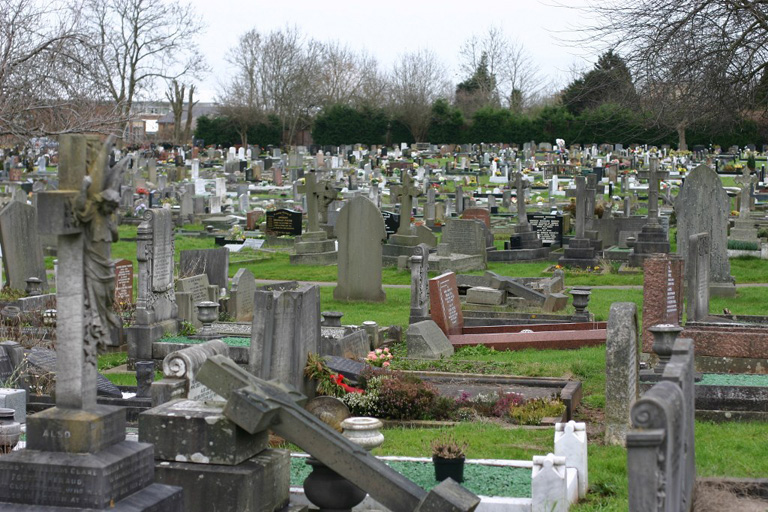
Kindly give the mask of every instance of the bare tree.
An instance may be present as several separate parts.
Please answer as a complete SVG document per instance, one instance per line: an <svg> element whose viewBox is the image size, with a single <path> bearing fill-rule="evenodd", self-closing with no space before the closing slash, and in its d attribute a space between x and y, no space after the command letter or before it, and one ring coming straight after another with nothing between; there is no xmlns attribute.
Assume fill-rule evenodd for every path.
<svg viewBox="0 0 768 512"><path fill-rule="evenodd" d="M414 52L403 55L395 65L390 77L390 84L389 91L394 115L406 125L416 141L426 141L431 115L431 108L434 101L441 97L446 98L450 96L449 85L445 79L445 70L434 53L429 50L419 50Z"/></svg>
<svg viewBox="0 0 768 512"><path fill-rule="evenodd" d="M195 85L190 85L188 92L187 109L187 116L185 124L183 135L183 140L187 141L190 140L194 106L199 102L194 100Z"/></svg>
<svg viewBox="0 0 768 512"><path fill-rule="evenodd" d="M267 110L275 113L281 122L284 142L291 144L299 129L309 125L310 118L319 108L317 88L319 65L322 49L318 42L304 37L296 27L286 27L285 29L273 31L264 38L261 48L260 74Z"/></svg>
<svg viewBox="0 0 768 512"><path fill-rule="evenodd" d="M697 122L712 118L722 119L750 106L760 78L768 69L768 9L765 2L738 0L640 0L633 2L613 0L592 4L587 9L591 19L600 19L600 24L583 28L582 41L592 45L598 52L611 49L625 57L636 81L636 87L659 123L678 132L680 148L685 147L685 130Z"/></svg>
<svg viewBox="0 0 768 512"><path fill-rule="evenodd" d="M82 53L84 39L76 12L64 5L32 0L0 0L0 136L25 137L85 131L110 131L119 119L113 110L96 95L87 79L89 62Z"/></svg>
<svg viewBox="0 0 768 512"><path fill-rule="evenodd" d="M366 104L369 100L374 98L380 101L386 80L381 76L377 60L365 52L357 53L350 48L335 41L320 45L321 58L316 79L318 102L324 107L337 104L356 105Z"/></svg>
<svg viewBox="0 0 768 512"><path fill-rule="evenodd" d="M193 74L204 70L204 64L198 55L195 42L202 28L191 6L174 0L86 0L84 18L88 24L96 66L92 78L109 96L125 116L129 115L137 97L154 85L157 79L167 80L178 79L187 74Z"/></svg>
<svg viewBox="0 0 768 512"><path fill-rule="evenodd" d="M483 91L489 102L497 97L502 100L504 105L516 111L520 111L534 101L540 92L542 82L538 74L538 70L522 44L509 38L500 27L491 26L482 37L474 35L465 41L460 50L461 63L460 68L465 75L470 76L485 64L488 72L494 79L495 91Z"/></svg>
<svg viewBox="0 0 768 512"><path fill-rule="evenodd" d="M233 70L233 75L229 82L221 87L217 98L220 113L230 119L241 138L242 145L248 145L247 133L250 126L266 117L267 104L262 79L261 69L262 49L262 38L256 29L251 29L242 35L235 46L229 50L226 58Z"/></svg>

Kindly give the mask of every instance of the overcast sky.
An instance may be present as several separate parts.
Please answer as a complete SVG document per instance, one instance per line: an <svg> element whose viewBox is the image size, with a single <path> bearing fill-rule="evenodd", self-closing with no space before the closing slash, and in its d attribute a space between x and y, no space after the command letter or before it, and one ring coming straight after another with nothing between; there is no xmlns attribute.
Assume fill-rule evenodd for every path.
<svg viewBox="0 0 768 512"><path fill-rule="evenodd" d="M492 25L500 26L508 36L521 42L548 82L564 85L569 80L571 67L585 68L596 60L595 56L573 45L565 45L561 40L576 25L583 13L570 7L583 5L586 0L442 0L387 0L380 2L341 0L216 0L190 0L208 28L198 42L212 71L199 86L201 101L212 101L216 95L218 84L226 82L229 75L224 55L244 32L252 28L265 33L291 25L297 26L301 33L321 41L337 40L354 48L364 48L378 60L383 69L390 69L401 54L423 48L432 49L451 72L451 79L456 83L467 77L458 76L458 53L463 42L473 34L482 35Z"/></svg>

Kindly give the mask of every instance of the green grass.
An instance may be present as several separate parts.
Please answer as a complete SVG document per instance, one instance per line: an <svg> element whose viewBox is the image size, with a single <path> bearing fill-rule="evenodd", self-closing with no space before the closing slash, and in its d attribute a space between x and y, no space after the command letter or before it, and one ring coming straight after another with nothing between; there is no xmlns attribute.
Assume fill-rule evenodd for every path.
<svg viewBox="0 0 768 512"><path fill-rule="evenodd" d="M135 373L107 373L103 375L112 383L117 386L136 386L137 382ZM155 381L162 379L162 372L155 372Z"/></svg>
<svg viewBox="0 0 768 512"><path fill-rule="evenodd" d="M127 353L123 352L116 352L112 353L108 353L100 355L98 361L98 370L102 371L116 367L127 363Z"/></svg>

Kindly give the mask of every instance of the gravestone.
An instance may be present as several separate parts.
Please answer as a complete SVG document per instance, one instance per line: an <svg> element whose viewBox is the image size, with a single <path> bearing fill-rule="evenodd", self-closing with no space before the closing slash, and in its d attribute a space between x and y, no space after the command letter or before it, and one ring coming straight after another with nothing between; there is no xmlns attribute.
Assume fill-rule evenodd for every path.
<svg viewBox="0 0 768 512"><path fill-rule="evenodd" d="M562 265L572 265L583 269L596 266L598 262L593 245L586 236L587 196L585 179L582 175L575 178L577 195L576 202L576 211L575 234L564 251L564 255L557 261Z"/></svg>
<svg viewBox="0 0 768 512"><path fill-rule="evenodd" d="M178 308L178 319L192 324L197 328L202 327L202 322L198 319L196 303L210 301L214 302L218 300L220 288L215 285L210 285L207 274L201 274L185 278L181 278L176 281L176 301Z"/></svg>
<svg viewBox="0 0 768 512"><path fill-rule="evenodd" d="M321 212L326 212L325 219L327 223L327 209L329 204L335 200L337 192L328 181L317 182L317 173L311 172L305 176L305 185L298 189L306 194L307 212L307 232L295 238L294 243L294 254L290 254L289 259L291 264L329 265L336 263L335 241L327 239L327 231L320 229Z"/></svg>
<svg viewBox="0 0 768 512"><path fill-rule="evenodd" d="M314 396L314 385L304 377L303 371L309 353L318 353L320 340L320 298L319 287L315 285L298 285L288 289L267 291L263 290L256 291L254 297L254 306L249 357L249 369L255 375L268 380L275 379L280 382L295 387L310 396Z"/></svg>
<svg viewBox="0 0 768 512"><path fill-rule="evenodd" d="M710 288L712 294L722 296L733 296L735 292L735 282L731 274L729 260L727 254L727 239L728 217L730 210L730 201L716 172L708 166L702 164L689 173L674 205L677 222L677 251L685 261L689 261L689 236L699 233L710 233ZM686 281L688 275L686 270Z"/></svg>
<svg viewBox="0 0 768 512"><path fill-rule="evenodd" d="M338 284L334 291L334 300L357 300L379 302L386 300L386 296L382 288L382 241L386 239L386 233L382 217L375 205L366 197L358 196L347 202L340 212L335 228L335 233L338 240Z"/></svg>
<svg viewBox="0 0 768 512"><path fill-rule="evenodd" d="M247 268L240 268L236 273L232 280L232 284L230 292L230 298L228 302L228 311L235 321L240 322L247 322L253 320L254 308L254 294L256 290L256 284L253 274Z"/></svg>
<svg viewBox="0 0 768 512"><path fill-rule="evenodd" d="M35 207L18 201L10 201L0 211L0 246L2 250L2 258L4 274L6 278L5 285L13 289L24 291L26 287L26 280L31 277L36 277L41 280L43 292L47 291L48 287L41 241L38 231L38 213Z"/></svg>
<svg viewBox="0 0 768 512"><path fill-rule="evenodd" d="M750 169L745 165L742 171L742 175L736 178L735 181L741 187L739 198L739 218L734 221L734 226L730 231L728 239L746 242L753 243L760 247L760 241L754 221L750 219L750 197L754 184L759 181L759 175L750 175Z"/></svg>
<svg viewBox="0 0 768 512"><path fill-rule="evenodd" d="M461 214L460 218L468 220L477 220L483 222L487 228L491 228L490 219L490 213L488 209L476 207L472 207L464 210Z"/></svg>
<svg viewBox="0 0 768 512"><path fill-rule="evenodd" d="M115 291L114 300L116 304L133 304L133 287L134 277L133 265L130 260L123 259L115 262Z"/></svg>
<svg viewBox="0 0 768 512"><path fill-rule="evenodd" d="M385 231L388 237L393 234L396 233L400 223L400 215L389 211L382 210L381 215L384 221L385 227Z"/></svg>
<svg viewBox="0 0 768 512"><path fill-rule="evenodd" d="M452 272L449 272L436 277L429 280L430 315L432 319L446 335L462 334L464 323L463 316L456 279L456 275Z"/></svg>
<svg viewBox="0 0 768 512"><path fill-rule="evenodd" d="M279 236L287 235L288 236L297 236L302 234L302 216L301 212L287 209L279 209L272 211L266 211L266 230L268 234Z"/></svg>
<svg viewBox="0 0 768 512"><path fill-rule="evenodd" d="M637 305L630 302L616 302L611 305L607 327L606 344L605 443L624 446L626 434L630 427L630 409L638 397L638 384L639 368L638 353L639 341L638 336Z"/></svg>
<svg viewBox="0 0 768 512"><path fill-rule="evenodd" d="M226 344L219 340L212 340L205 343L188 347L170 354L163 361L163 379L152 384L153 408L139 415L139 441L152 443L155 447L155 472L157 481L182 487L184 491L184 503L186 512L202 512L211 510L211 504L215 504L216 509L236 511L267 511L282 510L289 500L290 457L286 451L269 449L267 432L248 433L223 415L224 399L197 379L200 369L207 359L214 356L225 357L228 352Z"/></svg>
<svg viewBox="0 0 768 512"><path fill-rule="evenodd" d="M705 321L709 315L710 283L710 238L708 233L700 233L689 236L688 253L687 284L686 288L687 294L687 321Z"/></svg>
<svg viewBox="0 0 768 512"><path fill-rule="evenodd" d="M451 253L478 255L482 256L484 265L487 261L486 240L483 223L475 220L447 219L446 224L443 229L442 242L448 244Z"/></svg>
<svg viewBox="0 0 768 512"><path fill-rule="evenodd" d="M556 214L528 213L527 214L528 223L541 241L544 246L562 245L563 232L564 228L564 215Z"/></svg>
<svg viewBox="0 0 768 512"><path fill-rule="evenodd" d="M657 157L650 159L650 166L648 174L648 181L649 185L648 194L648 213L647 222L639 233L630 253L629 262L630 266L641 267L644 259L648 258L650 254L668 253L670 249L670 245L668 240L666 231L659 222L658 200L659 188L659 161ZM665 171L664 175L669 175Z"/></svg>
<svg viewBox="0 0 768 512"><path fill-rule="evenodd" d="M423 320L409 325L406 334L406 341L408 357L416 359L439 359L453 355L454 351L454 347L448 339L443 331L433 320Z"/></svg>
<svg viewBox="0 0 768 512"><path fill-rule="evenodd" d="M202 274L206 274L210 284L215 285L220 288L228 288L229 283L228 278L229 254L229 250L223 247L216 249L186 250L180 252L180 257L179 276L184 277Z"/></svg>
<svg viewBox="0 0 768 512"><path fill-rule="evenodd" d="M125 408L98 405L96 379L99 348L109 336L109 327L117 321L111 310L114 293L114 270L111 258L111 245L116 224L113 214L119 205L119 186L128 158L111 167L108 163L112 137L102 147L97 137L62 135L59 139L59 191L41 193L39 222L42 233L56 235L58 248L56 406L28 417L25 449L6 454L0 460L0 508L8 510L42 510L44 506L57 510L71 509L160 510L179 512L183 509L181 489L153 483L154 461L152 444L125 441L126 417Z"/></svg>
<svg viewBox="0 0 768 512"><path fill-rule="evenodd" d="M137 360L152 360L151 344L165 333L175 333L177 329L176 320L178 313L173 286L174 246L172 215L171 210L161 209L149 209L144 212L143 222L138 226L137 233L138 287L134 324L127 329L129 364Z"/></svg>
<svg viewBox="0 0 768 512"><path fill-rule="evenodd" d="M428 277L429 261L429 247L425 244L419 244L410 259L411 277L411 294L410 323L414 323L415 319L426 317L429 313Z"/></svg>
<svg viewBox="0 0 768 512"><path fill-rule="evenodd" d="M653 335L648 329L654 325L663 324L681 325L683 308L683 275L685 263L679 255L673 254L657 254L645 259L643 268L644 280L643 287L642 342L643 352L650 353L653 342Z"/></svg>

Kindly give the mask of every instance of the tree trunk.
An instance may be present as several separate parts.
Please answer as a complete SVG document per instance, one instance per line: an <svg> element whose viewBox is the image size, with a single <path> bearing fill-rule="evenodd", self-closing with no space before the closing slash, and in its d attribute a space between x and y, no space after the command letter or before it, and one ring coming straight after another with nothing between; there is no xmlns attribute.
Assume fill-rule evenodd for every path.
<svg viewBox="0 0 768 512"><path fill-rule="evenodd" d="M677 125L676 130L677 128L678 137L679 141L678 142L678 151L687 151L686 132L687 122L683 121Z"/></svg>
<svg viewBox="0 0 768 512"><path fill-rule="evenodd" d="M190 141L192 121L193 119L193 107L197 103L193 101L193 96L195 88L193 84L189 90L187 109L187 117L185 125L183 137L185 143Z"/></svg>

